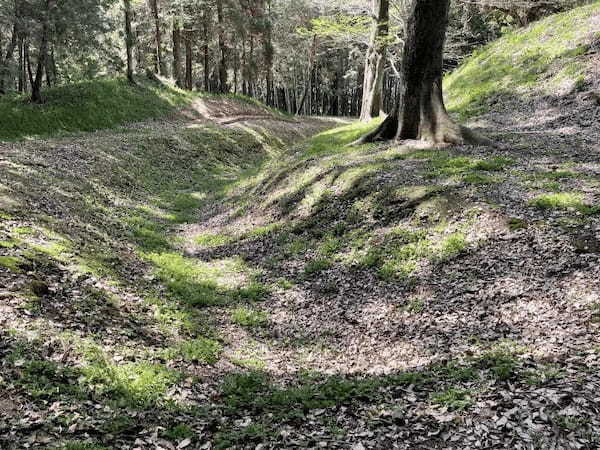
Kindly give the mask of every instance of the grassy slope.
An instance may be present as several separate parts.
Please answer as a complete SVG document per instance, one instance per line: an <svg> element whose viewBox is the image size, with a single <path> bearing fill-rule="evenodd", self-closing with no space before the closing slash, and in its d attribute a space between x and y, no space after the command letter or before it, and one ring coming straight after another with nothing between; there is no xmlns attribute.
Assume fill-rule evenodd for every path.
<svg viewBox="0 0 600 450"><path fill-rule="evenodd" d="M592 45L597 45L600 38L597 22L600 15L600 1L568 12L548 17L525 29L510 32L500 39L479 50L460 67L445 79L445 88L449 110L462 118L472 117L486 111L489 106L489 101L500 96L533 96L556 93L566 84L569 88L584 89L586 82L586 73L590 73L589 60L584 55Z"/></svg>
<svg viewBox="0 0 600 450"><path fill-rule="evenodd" d="M45 143L23 143L8 161L8 178L0 187L1 228L0 265L5 303L0 391L15 404L45 411L58 400L66 412L42 423L42 431L73 428L91 434L50 437L52 445L70 439L128 448L143 431L162 426L160 437L176 444L188 438L196 444L210 438L217 449L274 441L278 447L359 442L355 430L394 435L389 421L418 430L438 430L438 412L445 431L464 426L463 415L478 422L477 401L496 401L499 418L515 405L501 397L511 390L540 399L538 388L565 382L575 397L586 384L574 378L590 376L580 367L563 367L547 337L565 324L536 304L508 298L484 311L487 300L461 301L481 289L539 271L529 243L545 233L558 243L563 259L577 261L561 228L597 226L597 183L589 172L597 160L583 167L575 156L556 160L541 147L539 160L528 164L518 153L452 149L447 151L345 146L374 124L349 126L322 133L300 147L287 147L300 124L280 122L238 130L210 127L184 129L177 125ZM450 80L450 106L466 117L483 108L471 89L485 96L534 88L527 63L511 71L510 82L485 80L467 62ZM550 434L566 441L574 432L581 441L593 445L597 417L561 415L564 407L546 403ZM504 320L530 309L545 320L522 326L523 335L488 335L495 307ZM552 309L572 295L582 307L566 313L577 326L588 327L593 297L555 283ZM497 276L476 268L496 251L505 252L491 261L503 270ZM592 358L597 350L584 343L565 352ZM580 277L591 285L598 279L580 267ZM446 298L447 293L468 286L467 294ZM355 336L375 336L374 340L356 345ZM517 244L520 266L509 267ZM446 345L428 345L432 332ZM577 51L567 58L561 50L562 62L578 61ZM383 321L368 310L382 306ZM22 414L15 408L9 423L17 423ZM29 435L23 424L16 427L18 436ZM507 234L510 239L496 239L496 228ZM387 339L402 330L402 342ZM301 131L305 135L322 125L314 124ZM511 202L497 193L515 192ZM47 293L32 278L52 287ZM389 441L376 441L380 448L388 448ZM283 445L282 429L291 437ZM542 434L539 446L549 447ZM440 445L433 436L427 445Z"/></svg>
<svg viewBox="0 0 600 450"><path fill-rule="evenodd" d="M101 79L92 81L70 84L43 91L45 102L42 106L28 103L28 97L19 95L0 96L0 141L9 141L61 135L77 132L87 132L117 127L129 123L161 118L173 114L190 105L198 98L214 99L227 98L246 104L260 112L282 116L279 112L268 108L255 100L238 95L218 96L187 91L166 85L141 80L136 87L132 87L125 79Z"/></svg>
<svg viewBox="0 0 600 450"><path fill-rule="evenodd" d="M29 104L25 96L0 97L0 140L10 140L40 137L83 131L93 131L118 126L130 122L159 118L191 103L195 95L185 91L147 82L133 88L123 79L105 79L62 86L44 91L45 104L41 105Z"/></svg>

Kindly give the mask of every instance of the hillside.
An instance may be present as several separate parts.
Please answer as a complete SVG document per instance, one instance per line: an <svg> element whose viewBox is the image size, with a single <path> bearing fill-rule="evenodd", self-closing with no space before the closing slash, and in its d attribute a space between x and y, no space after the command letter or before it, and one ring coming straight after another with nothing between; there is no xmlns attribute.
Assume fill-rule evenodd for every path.
<svg viewBox="0 0 600 450"><path fill-rule="evenodd" d="M12 95L0 96L0 142L64 135L108 129L143 121L160 120L176 120L184 116L191 119L210 119L222 115L226 116L275 115L282 118L282 114L272 110L252 99L232 94L227 96L186 91L173 87L167 83L138 80L137 85L133 87L124 79L102 79L93 81L76 83L44 90L44 105L32 104L25 95ZM216 102L217 109L209 105Z"/></svg>
<svg viewBox="0 0 600 450"><path fill-rule="evenodd" d="M600 377L600 185L599 64L600 5L596 4L546 19L483 48L445 81L450 110L501 144L498 148L468 146L433 149L425 144L346 146L375 124L336 124L330 119L298 119L273 115L262 107L233 99L213 98L194 101L191 115L74 136L0 144L0 408L0 446L42 448L374 448L597 448L600 442Z"/></svg>

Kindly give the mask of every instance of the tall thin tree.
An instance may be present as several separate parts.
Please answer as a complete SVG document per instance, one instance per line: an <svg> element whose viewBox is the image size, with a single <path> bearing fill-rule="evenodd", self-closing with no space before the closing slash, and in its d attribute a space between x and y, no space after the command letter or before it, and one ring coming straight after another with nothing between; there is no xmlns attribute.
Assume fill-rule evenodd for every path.
<svg viewBox="0 0 600 450"><path fill-rule="evenodd" d="M131 0L124 0L125 28L126 53L127 55L127 78L130 83L135 84L134 76L133 63L133 55L134 37L132 31L132 19Z"/></svg>
<svg viewBox="0 0 600 450"><path fill-rule="evenodd" d="M372 0L372 27L369 46L366 57L366 60L363 85L363 94L360 119L363 121L367 121L374 117L379 116L383 108L382 94L385 63L388 36L389 32L389 0Z"/></svg>

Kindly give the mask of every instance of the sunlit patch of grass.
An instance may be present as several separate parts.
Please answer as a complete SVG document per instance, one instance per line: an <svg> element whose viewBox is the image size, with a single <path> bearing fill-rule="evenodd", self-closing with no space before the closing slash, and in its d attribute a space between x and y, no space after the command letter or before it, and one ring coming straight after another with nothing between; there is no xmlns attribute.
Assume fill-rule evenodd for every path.
<svg viewBox="0 0 600 450"><path fill-rule="evenodd" d="M155 253L149 255L149 259L157 266L156 273L161 280L165 282L171 293L177 298L191 305L199 306L216 304L223 300L222 296L218 293L218 286L213 276L207 276L206 272L203 267L194 261L176 253Z"/></svg>
<svg viewBox="0 0 600 450"><path fill-rule="evenodd" d="M156 274L166 285L172 295L185 303L196 306L203 306L219 304L237 298L257 298L266 295L264 287L256 283L249 286L242 286L250 271L245 267L242 261L233 259L216 261L209 264L174 253L164 252L166 253L152 253L145 255L156 267Z"/></svg>
<svg viewBox="0 0 600 450"><path fill-rule="evenodd" d="M28 103L25 96L3 96L0 100L0 114L3 118L3 125L0 135L0 140L14 140L32 137L45 136L110 128L135 121L161 117L191 102L197 95L186 91L138 79L138 85L133 87L124 79L102 79L69 84L44 90L43 95L46 101L42 107Z"/></svg>
<svg viewBox="0 0 600 450"><path fill-rule="evenodd" d="M464 233L456 232L444 238L442 242L434 256L438 260L445 260L453 257L459 254L464 251L467 246L467 241Z"/></svg>
<svg viewBox="0 0 600 450"><path fill-rule="evenodd" d="M448 157L448 154L441 154L432 155L431 162L433 168L426 175L430 177L436 177L445 176L449 177L456 176L460 176L464 182L471 184L488 184L494 181L495 179L480 172L497 172L505 169L514 163L512 159L501 157L496 157L488 159L479 160L464 156L456 157Z"/></svg>
<svg viewBox="0 0 600 450"><path fill-rule="evenodd" d="M192 308L187 308L167 299L161 299L155 296L148 296L145 300L146 305L151 305L155 307L154 314L154 318L160 326L162 332L176 335L180 333L187 335L194 335L198 333L201 327L199 318L194 314L196 310Z"/></svg>
<svg viewBox="0 0 600 450"><path fill-rule="evenodd" d="M304 153L308 156L323 156L327 154L332 154L344 152L355 152L361 149L347 147L347 145L353 142L373 129L381 123L381 119L376 119L368 123L356 122L350 125L333 129L322 133L312 138L309 142L307 151Z"/></svg>
<svg viewBox="0 0 600 450"><path fill-rule="evenodd" d="M560 369L556 367L546 367L527 371L523 373L526 382L531 385L537 386L541 386L545 384L550 382L555 381L565 376L565 373Z"/></svg>
<svg viewBox="0 0 600 450"><path fill-rule="evenodd" d="M208 364L213 364L218 361L222 352L222 347L220 343L212 339L204 338L198 338L185 341L172 348L165 351L165 356L169 359L175 359L180 358L189 362L200 362Z"/></svg>
<svg viewBox="0 0 600 450"><path fill-rule="evenodd" d="M264 370L267 366L266 362L258 358L254 357L249 357L247 358L232 358L231 361L234 364L240 367L255 371Z"/></svg>
<svg viewBox="0 0 600 450"><path fill-rule="evenodd" d="M82 386L99 394L107 396L122 406L138 408L146 408L159 405L166 405L170 403L166 396L167 392L182 376L178 373L158 364L140 363L131 363L123 365L116 365L112 363L98 350L94 351L90 349L88 353L89 363L82 368L83 376L80 382Z"/></svg>
<svg viewBox="0 0 600 450"><path fill-rule="evenodd" d="M474 403L468 390L453 388L449 388L448 390L432 394L431 399L432 403L446 407L450 410L462 410L466 409Z"/></svg>
<svg viewBox="0 0 600 450"><path fill-rule="evenodd" d="M566 170L559 170L557 171L537 173L536 176L540 178L543 178L551 180L560 180L580 177L581 175L575 172Z"/></svg>
<svg viewBox="0 0 600 450"><path fill-rule="evenodd" d="M588 22L599 8L597 3L548 17L537 22L532 26L507 33L501 38L478 50L457 69L446 77L444 81L447 94L447 104L450 111L458 115L460 120L487 112L491 99L505 95L509 96L520 95L524 91L537 86L542 93L552 93L557 83L567 79L573 82L575 90L580 84L582 65L578 57L587 46L588 32L591 26ZM552 73L551 68L557 65L563 69L557 73Z"/></svg>
<svg viewBox="0 0 600 450"><path fill-rule="evenodd" d="M241 326L252 328L255 327L262 327L267 325L269 320L267 313L261 311L251 310L247 308L243 307L239 307L232 312L231 319L233 322Z"/></svg>
<svg viewBox="0 0 600 450"><path fill-rule="evenodd" d="M263 226L259 226L254 228L243 235L244 238L258 238L268 236L274 233L280 229L282 225L279 223L268 224Z"/></svg>
<svg viewBox="0 0 600 450"><path fill-rule="evenodd" d="M222 234L215 234L208 233L199 235L194 238L194 242L198 245L204 248L214 248L226 245L232 242L233 238L230 236Z"/></svg>
<svg viewBox="0 0 600 450"><path fill-rule="evenodd" d="M20 236L30 236L35 234L36 232L32 227L24 226L20 226L12 229L11 228L11 233Z"/></svg>
<svg viewBox="0 0 600 450"><path fill-rule="evenodd" d="M13 272L22 272L20 267L23 262L21 258L13 256L0 256L0 267L3 267Z"/></svg>
<svg viewBox="0 0 600 450"><path fill-rule="evenodd" d="M8 248L8 249L17 247L19 245L19 241L11 239L9 240L0 240L0 248Z"/></svg>
<svg viewBox="0 0 600 450"><path fill-rule="evenodd" d="M591 206L585 203L583 195L579 193L569 192L562 192L564 193L544 194L540 195L530 201L530 205L543 210L567 210L572 209L584 214L594 214L600 211L600 208Z"/></svg>

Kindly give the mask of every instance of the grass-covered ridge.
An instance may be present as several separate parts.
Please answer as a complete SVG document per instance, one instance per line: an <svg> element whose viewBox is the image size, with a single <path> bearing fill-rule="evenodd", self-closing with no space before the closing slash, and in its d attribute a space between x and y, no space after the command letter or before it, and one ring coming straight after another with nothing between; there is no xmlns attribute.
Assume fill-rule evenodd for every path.
<svg viewBox="0 0 600 450"><path fill-rule="evenodd" d="M504 95L520 97L524 95L551 94L564 89L583 89L587 82L586 77L592 62L585 55L592 46L596 45L600 39L600 1L595 3L543 19L526 28L513 31L479 50L455 71L445 78L445 89L449 110L464 118L471 117L486 111L489 99Z"/></svg>
<svg viewBox="0 0 600 450"><path fill-rule="evenodd" d="M51 136L68 133L91 131L115 127L127 123L162 117L190 104L195 99L195 94L159 83L141 82L136 86L132 86L124 79L102 79L61 86L42 91L46 102L40 105L30 103L27 96L22 95L0 96L0 140L11 140Z"/></svg>

